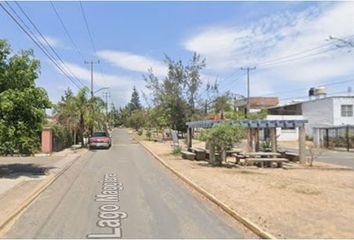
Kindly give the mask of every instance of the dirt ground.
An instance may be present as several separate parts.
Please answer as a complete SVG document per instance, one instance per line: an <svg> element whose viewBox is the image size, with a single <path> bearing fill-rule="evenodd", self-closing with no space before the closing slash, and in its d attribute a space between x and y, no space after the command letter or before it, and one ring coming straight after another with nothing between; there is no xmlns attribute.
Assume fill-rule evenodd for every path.
<svg viewBox="0 0 354 240"><path fill-rule="evenodd" d="M314 168L273 169L264 169L249 167L238 168L234 167L211 167L204 161L195 161L183 160L178 156L171 154L172 150L170 142L159 143L144 141L149 147L170 165L200 186L237 211L277 237L284 238L354 238L354 171L334 168L332 170L316 168L316 164L320 167L324 165L316 162ZM196 144L202 146L201 142ZM332 165L328 165L329 169Z"/></svg>

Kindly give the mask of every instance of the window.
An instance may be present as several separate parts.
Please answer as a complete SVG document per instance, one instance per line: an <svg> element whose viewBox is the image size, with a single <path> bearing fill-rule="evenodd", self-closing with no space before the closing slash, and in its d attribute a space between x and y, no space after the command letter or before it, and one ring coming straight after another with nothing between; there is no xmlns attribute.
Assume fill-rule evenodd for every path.
<svg viewBox="0 0 354 240"><path fill-rule="evenodd" d="M353 115L353 105L341 105L341 116L344 117L352 117Z"/></svg>

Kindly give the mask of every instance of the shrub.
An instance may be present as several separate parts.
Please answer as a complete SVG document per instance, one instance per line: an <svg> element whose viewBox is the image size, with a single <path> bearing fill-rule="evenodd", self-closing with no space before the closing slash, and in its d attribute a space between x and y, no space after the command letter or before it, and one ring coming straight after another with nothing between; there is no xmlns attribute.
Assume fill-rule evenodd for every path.
<svg viewBox="0 0 354 240"><path fill-rule="evenodd" d="M72 138L69 130L66 128L60 125L52 125L51 127L53 135L53 151L59 151L72 145Z"/></svg>
<svg viewBox="0 0 354 240"><path fill-rule="evenodd" d="M207 130L202 132L200 139L209 142L211 147L213 145L216 149L222 153L222 160L225 160L226 154L226 150L231 147L233 143L239 143L242 139L244 136L244 131L242 127L240 126L232 125L229 123L225 122L225 123L215 125L211 128ZM216 165L221 165L221 161L217 161L215 162L211 162L211 164Z"/></svg>
<svg viewBox="0 0 354 240"><path fill-rule="evenodd" d="M140 128L137 132L137 133L140 137L143 133L143 130L141 129Z"/></svg>
<svg viewBox="0 0 354 240"><path fill-rule="evenodd" d="M146 132L146 136L149 141L151 141L152 132L151 129L147 129Z"/></svg>
<svg viewBox="0 0 354 240"><path fill-rule="evenodd" d="M177 146L178 147L174 147L172 153L174 155L180 155L182 150L181 147Z"/></svg>

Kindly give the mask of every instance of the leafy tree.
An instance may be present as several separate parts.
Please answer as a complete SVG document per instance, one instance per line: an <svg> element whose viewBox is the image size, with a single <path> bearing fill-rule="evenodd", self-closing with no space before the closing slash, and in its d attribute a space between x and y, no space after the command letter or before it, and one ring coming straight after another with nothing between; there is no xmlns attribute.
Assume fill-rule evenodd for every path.
<svg viewBox="0 0 354 240"><path fill-rule="evenodd" d="M115 127L116 127L122 124L120 117L119 111L112 102L110 110L109 115L108 117L111 124L112 125Z"/></svg>
<svg viewBox="0 0 354 240"><path fill-rule="evenodd" d="M132 96L131 94L131 99L129 105L129 110L132 111L137 110L141 110L142 108L140 101L139 94L135 86L133 88Z"/></svg>
<svg viewBox="0 0 354 240"><path fill-rule="evenodd" d="M143 127L145 120L145 116L143 111L139 110L134 110L128 118L128 125L133 128L137 131L142 127Z"/></svg>
<svg viewBox="0 0 354 240"><path fill-rule="evenodd" d="M39 137L42 126L45 120L45 109L51 106L47 93L43 88L36 87L35 81L38 77L40 62L34 58L32 50L21 50L18 54L14 54L6 41L0 39L0 154L13 154L17 152L23 154L30 154L34 152L38 149L40 141Z"/></svg>
<svg viewBox="0 0 354 240"><path fill-rule="evenodd" d="M225 118L224 117L224 112L230 111L231 109L231 105L230 103L229 94L227 93L221 96L216 97L213 108L214 108L214 112L218 114L220 113L221 115L221 119Z"/></svg>
<svg viewBox="0 0 354 240"><path fill-rule="evenodd" d="M196 107L195 105L198 100L197 97L197 93L202 83L201 79L200 78L200 71L206 66L205 61L205 59L201 59L200 55L194 52L191 63L185 68L186 70L186 79L185 83L187 88L187 96L188 102L190 109L190 116L191 120L193 118L195 113L196 113Z"/></svg>
<svg viewBox="0 0 354 240"><path fill-rule="evenodd" d="M240 142L244 136L244 131L242 127L225 122L225 123L215 125L211 128L206 130L207 131L202 132L201 137L200 135L201 140L207 141L210 145L211 149L211 152L214 152L214 148L222 154L222 160L225 160L226 156L226 150L232 146L232 144ZM220 166L223 162L210 158L210 164Z"/></svg>
<svg viewBox="0 0 354 240"><path fill-rule="evenodd" d="M262 109L262 110L258 112L250 113L248 115L248 119L252 120L261 119L265 119L267 117L268 113L269 112L265 109Z"/></svg>
<svg viewBox="0 0 354 240"><path fill-rule="evenodd" d="M201 60L199 55L194 54L190 65L184 65L182 61L177 61L173 60L167 56L165 62L168 67L168 72L166 77L162 80L161 80L155 76L152 69L149 70L149 74L143 77L146 83L146 87L151 91L153 106L153 108L159 108L159 111L167 122L168 127L179 131L186 132L186 122L192 119L193 116L196 112L197 92L200 87L201 83L199 71L205 66L205 60Z"/></svg>
<svg viewBox="0 0 354 240"><path fill-rule="evenodd" d="M57 116L60 123L70 129L73 133L74 144L76 141L77 136L76 133L78 132L79 138L83 145L83 137L88 135L95 129L101 129L105 128L105 124L106 120L104 112L105 106L104 101L100 98L95 96L91 98L88 95L90 90L86 87L79 90L76 96L72 94L71 90L67 90L61 100L54 108L54 114Z"/></svg>
<svg viewBox="0 0 354 240"><path fill-rule="evenodd" d="M229 112L225 112L224 117L225 115L225 119L236 120L241 120L245 119L245 115L244 112L240 111L227 111Z"/></svg>

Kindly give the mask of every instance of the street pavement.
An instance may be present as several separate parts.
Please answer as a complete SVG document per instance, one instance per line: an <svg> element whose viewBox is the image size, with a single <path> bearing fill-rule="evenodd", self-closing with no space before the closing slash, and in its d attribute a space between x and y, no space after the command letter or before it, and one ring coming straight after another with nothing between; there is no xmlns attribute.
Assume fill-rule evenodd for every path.
<svg viewBox="0 0 354 240"><path fill-rule="evenodd" d="M324 149L322 154L320 155L316 161L325 163L334 164L335 164L347 167L354 168L354 152L336 151L326 150ZM288 148L279 148L279 150L288 151L296 153L298 153L298 149ZM307 155L309 155L309 153L307 150Z"/></svg>
<svg viewBox="0 0 354 240"><path fill-rule="evenodd" d="M5 238L247 238L254 237L233 219L195 192L174 176L133 140L125 129L117 129L113 131L113 144L110 150L99 150L91 151L79 159L49 187L45 190L35 202L23 213L5 236Z"/></svg>

